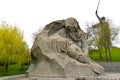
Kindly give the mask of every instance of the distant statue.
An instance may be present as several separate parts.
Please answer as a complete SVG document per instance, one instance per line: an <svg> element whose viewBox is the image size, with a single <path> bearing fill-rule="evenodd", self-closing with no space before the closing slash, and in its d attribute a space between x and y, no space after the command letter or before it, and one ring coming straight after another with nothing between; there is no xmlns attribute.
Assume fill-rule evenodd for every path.
<svg viewBox="0 0 120 80"><path fill-rule="evenodd" d="M108 20L107 22L105 17L100 18L98 14L97 9L95 13L99 21L100 22L92 27L94 28L98 28L99 36L100 34L99 41L101 44L100 43L101 50L103 47L106 51L106 55L108 51L110 57L110 61L112 61L110 50L111 42L111 33L110 26L108 22ZM108 58L105 60L108 61Z"/></svg>
<svg viewBox="0 0 120 80"><path fill-rule="evenodd" d="M31 76L90 76L99 75L104 73L104 68L90 59L88 57L88 48L87 39L87 35L80 27L76 19L74 18L68 18L64 20L59 20L51 22L50 24L46 25L42 32L41 32L36 36L35 41L31 50L31 52L32 62L30 67L28 70L28 74Z"/></svg>

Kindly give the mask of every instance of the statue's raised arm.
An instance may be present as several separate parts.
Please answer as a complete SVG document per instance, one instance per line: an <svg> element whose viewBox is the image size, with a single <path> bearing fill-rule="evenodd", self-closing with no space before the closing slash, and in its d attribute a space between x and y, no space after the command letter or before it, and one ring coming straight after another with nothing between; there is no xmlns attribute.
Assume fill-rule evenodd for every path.
<svg viewBox="0 0 120 80"><path fill-rule="evenodd" d="M102 23L100 16L99 18L98 12L100 1L100 0L99 1L97 6L96 13L95 11L96 16L101 24L101 21Z"/></svg>
<svg viewBox="0 0 120 80"><path fill-rule="evenodd" d="M100 23L102 22L101 19L98 14L98 13L97 9L95 13Z"/></svg>

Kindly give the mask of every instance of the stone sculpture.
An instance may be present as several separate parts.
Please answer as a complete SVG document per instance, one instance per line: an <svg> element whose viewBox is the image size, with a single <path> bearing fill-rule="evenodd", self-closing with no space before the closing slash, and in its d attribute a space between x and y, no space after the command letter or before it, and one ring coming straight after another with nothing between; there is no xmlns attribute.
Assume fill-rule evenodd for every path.
<svg viewBox="0 0 120 80"><path fill-rule="evenodd" d="M99 75L104 73L104 68L90 59L88 57L88 48L87 39L87 35L80 27L76 19L74 18L70 18L63 20L59 20L51 22L50 24L46 25L42 32L41 32L38 34L37 34L33 45L31 51L32 62L30 67L28 70L28 75L31 76L69 76L92 76Z"/></svg>

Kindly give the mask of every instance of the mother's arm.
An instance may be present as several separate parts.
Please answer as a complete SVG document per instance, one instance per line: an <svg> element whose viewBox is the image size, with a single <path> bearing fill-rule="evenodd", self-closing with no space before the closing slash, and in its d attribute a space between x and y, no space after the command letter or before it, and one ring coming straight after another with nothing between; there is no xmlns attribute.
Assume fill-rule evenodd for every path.
<svg viewBox="0 0 120 80"><path fill-rule="evenodd" d="M82 63L88 63L88 61L87 56L85 56L81 49L79 48L81 47L79 47L75 44L74 43L72 44L68 47L67 52L68 56Z"/></svg>

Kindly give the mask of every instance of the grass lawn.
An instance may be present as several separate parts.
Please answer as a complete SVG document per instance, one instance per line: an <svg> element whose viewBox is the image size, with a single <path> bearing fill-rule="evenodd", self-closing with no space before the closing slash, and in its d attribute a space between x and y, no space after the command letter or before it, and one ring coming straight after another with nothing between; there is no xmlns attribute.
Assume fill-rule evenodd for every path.
<svg viewBox="0 0 120 80"><path fill-rule="evenodd" d="M7 75L4 76L6 76L18 75L19 74L26 74L26 70L28 69L29 65L24 65L24 70L19 70L21 69L21 65L18 63L16 64L9 65L8 71ZM0 66L0 77L5 75L4 74L4 67L2 66Z"/></svg>
<svg viewBox="0 0 120 80"><path fill-rule="evenodd" d="M112 59L113 62L120 62L120 48L111 48L110 51L111 51ZM99 54L98 51L94 51L93 53L92 51L92 60L99 62L105 62L106 60L105 52L103 51L102 55L102 59L99 58ZM91 54L89 54L90 59L91 58Z"/></svg>

